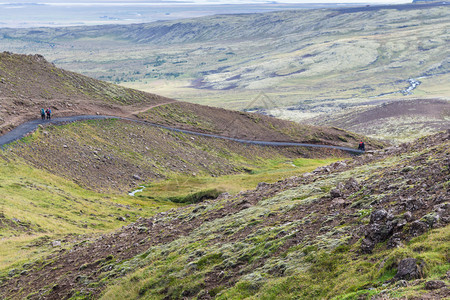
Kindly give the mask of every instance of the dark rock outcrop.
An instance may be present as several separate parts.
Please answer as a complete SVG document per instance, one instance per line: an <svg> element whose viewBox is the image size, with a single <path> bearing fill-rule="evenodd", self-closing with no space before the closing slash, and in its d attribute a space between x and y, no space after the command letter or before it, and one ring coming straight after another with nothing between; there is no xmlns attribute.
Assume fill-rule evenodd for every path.
<svg viewBox="0 0 450 300"><path fill-rule="evenodd" d="M418 261L414 258L407 258L402 260L401 260L398 265L397 272L393 279L394 281L401 280L407 280L418 279L422 277L423 273L423 263L419 265Z"/></svg>

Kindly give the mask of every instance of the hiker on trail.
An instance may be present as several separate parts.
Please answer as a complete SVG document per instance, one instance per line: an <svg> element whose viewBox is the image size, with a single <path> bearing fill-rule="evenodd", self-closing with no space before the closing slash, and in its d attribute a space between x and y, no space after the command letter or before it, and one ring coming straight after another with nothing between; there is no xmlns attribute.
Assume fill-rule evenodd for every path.
<svg viewBox="0 0 450 300"><path fill-rule="evenodd" d="M360 141L358 148L358 150L365 151L365 145L363 141Z"/></svg>
<svg viewBox="0 0 450 300"><path fill-rule="evenodd" d="M46 111L47 117L47 119L51 119L51 109L49 108L48 107Z"/></svg>
<svg viewBox="0 0 450 300"><path fill-rule="evenodd" d="M41 119L44 120L45 120L46 113L44 109L45 108L41 108Z"/></svg>

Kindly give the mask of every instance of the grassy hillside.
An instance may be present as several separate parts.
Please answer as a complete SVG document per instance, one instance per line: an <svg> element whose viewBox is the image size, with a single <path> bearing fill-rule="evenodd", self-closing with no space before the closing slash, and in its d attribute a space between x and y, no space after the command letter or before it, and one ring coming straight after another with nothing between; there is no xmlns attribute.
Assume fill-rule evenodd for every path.
<svg viewBox="0 0 450 300"><path fill-rule="evenodd" d="M262 115L252 114L181 102L159 96L121 87L56 68L39 55L31 56L3 53L0 57L0 74L4 90L2 94L0 110L0 132L4 132L29 119L35 119L39 117L41 107L51 107L54 117L70 115L91 114L104 114L138 119L179 128L189 129L195 131L214 133L236 138L255 139L269 141L291 141L327 144L355 147L361 136L343 130L302 125ZM149 143L152 138L161 139L160 131L145 132ZM374 148L383 146L374 140L368 140L367 144ZM127 141L126 130L122 130L120 140ZM133 144L122 143L125 148L133 147ZM43 95L43 91L47 91L47 96ZM117 133L109 128L112 134ZM98 131L99 136L103 135Z"/></svg>
<svg viewBox="0 0 450 300"><path fill-rule="evenodd" d="M325 110L348 104L350 99L374 97L408 97L409 79L413 78L421 83L411 94L422 97L446 97L448 93L448 52L446 48L449 5L418 5L406 4L393 6L287 11L260 14L211 16L203 18L130 25L58 28L14 29L0 29L0 40L3 49L23 53L41 53L59 66L94 77L157 93L177 99L223 107L239 109L258 107L264 107L263 103L249 104L260 92L264 92L277 107L294 106L307 109L320 104ZM299 113L298 118L305 117Z"/></svg>
<svg viewBox="0 0 450 300"><path fill-rule="evenodd" d="M246 172L265 166L269 160L292 160L298 158L318 158L348 156L348 154L332 150L321 150L296 147L277 148L242 144L224 140L193 136L126 121L111 120L80 122L62 126L47 126L23 140L10 146L9 151L23 158L32 165L63 176L83 186L100 191L127 191L143 183L152 182L177 175L184 175L189 177L202 176L218 176Z"/></svg>
<svg viewBox="0 0 450 300"><path fill-rule="evenodd" d="M184 102L177 102L166 105L159 106L138 115L139 118L152 122L169 126L202 132L218 134L236 138L255 140L276 141L291 141L315 144L320 144L339 145L349 147L355 147L360 139L367 139L367 143L373 148L377 148L382 147L382 143L335 127L321 127L295 123L259 114L243 112L239 112Z"/></svg>
<svg viewBox="0 0 450 300"><path fill-rule="evenodd" d="M167 210L178 205L170 202L161 203L148 200L144 201L123 195L115 194L102 194L86 190L71 181L64 179L45 170L32 167L22 159L8 152L0 151L0 158L0 239L0 272L8 270L14 273L13 269L60 250L68 245L72 245L93 234L104 233L121 227L124 223L137 220L141 216L149 216L161 211Z"/></svg>
<svg viewBox="0 0 450 300"><path fill-rule="evenodd" d="M312 173L302 174L271 184L260 183L256 189L233 195L222 195L216 199L162 213L147 219L142 219L116 232L61 252L41 262L20 269L13 274L3 276L1 289L3 297L30 297L71 298L138 299L178 299L183 297L197 299L313 299L322 298L345 299L379 299L406 297L413 299L439 299L448 297L449 247L449 174L448 164L450 133L446 132L422 139L413 143L374 152L369 155L319 168Z"/></svg>

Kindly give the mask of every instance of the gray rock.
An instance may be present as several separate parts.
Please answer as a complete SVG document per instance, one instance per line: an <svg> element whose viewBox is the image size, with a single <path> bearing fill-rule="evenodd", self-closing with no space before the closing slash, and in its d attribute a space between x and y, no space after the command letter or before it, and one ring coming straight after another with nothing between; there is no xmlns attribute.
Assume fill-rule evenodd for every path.
<svg viewBox="0 0 450 300"><path fill-rule="evenodd" d="M408 286L408 282L405 280L401 280L397 282L396 286L399 287L406 287Z"/></svg>
<svg viewBox="0 0 450 300"><path fill-rule="evenodd" d="M391 237L398 223L396 219L392 220L394 216L383 209L373 211L370 217L370 223L366 226L365 231L365 238L362 242L361 249L363 253L371 253L374 247L377 243L386 241ZM391 242L394 247L398 244L398 241L394 240Z"/></svg>
<svg viewBox="0 0 450 300"><path fill-rule="evenodd" d="M412 236L417 236L421 235L427 231L428 229L428 225L425 223L421 221L418 220L411 223L410 229L409 231Z"/></svg>
<svg viewBox="0 0 450 300"><path fill-rule="evenodd" d="M259 182L257 186L257 190L265 189L265 188L269 187L269 184L265 182Z"/></svg>
<svg viewBox="0 0 450 300"><path fill-rule="evenodd" d="M372 253L373 248L374 248L376 243L372 239L366 238L362 240L360 248L363 253Z"/></svg>
<svg viewBox="0 0 450 300"><path fill-rule="evenodd" d="M405 212L403 216L406 221L412 221L412 213L410 211L406 211L408 212Z"/></svg>
<svg viewBox="0 0 450 300"><path fill-rule="evenodd" d="M403 206L404 210L411 211L415 211L420 209L425 206L424 202L420 199L415 199L409 198L407 199L402 201L400 204Z"/></svg>
<svg viewBox="0 0 450 300"><path fill-rule="evenodd" d="M52 247L60 247L61 245L61 241L53 241L52 243Z"/></svg>
<svg viewBox="0 0 450 300"><path fill-rule="evenodd" d="M354 192L360 189L359 183L357 182L355 178L352 177L348 179L344 186L345 189L349 191Z"/></svg>
<svg viewBox="0 0 450 300"><path fill-rule="evenodd" d="M387 242L387 247L390 248L402 247L403 246L402 237L403 239L403 234L400 232L399 232L392 235Z"/></svg>
<svg viewBox="0 0 450 300"><path fill-rule="evenodd" d="M330 190L330 195L332 199L342 197L343 193L342 195L341 189L340 191L338 188L334 188Z"/></svg>
<svg viewBox="0 0 450 300"><path fill-rule="evenodd" d="M440 289L441 288L446 286L446 285L443 281L437 280L433 280L425 282L425 289L430 290Z"/></svg>
<svg viewBox="0 0 450 300"><path fill-rule="evenodd" d="M396 281L399 280L407 280L418 279L422 277L422 270L423 266L418 264L418 261L414 258L408 258L401 260L398 265L397 272L393 279Z"/></svg>
<svg viewBox="0 0 450 300"><path fill-rule="evenodd" d="M135 174L134 176L133 174L133 179L137 180L141 180L141 177L139 175Z"/></svg>
<svg viewBox="0 0 450 300"><path fill-rule="evenodd" d="M380 209L372 212L370 218L370 223L374 223L382 221L388 216L388 212L384 209Z"/></svg>
<svg viewBox="0 0 450 300"><path fill-rule="evenodd" d="M126 221L126 218L121 216L120 216L116 218L118 219L116 220L122 221Z"/></svg>

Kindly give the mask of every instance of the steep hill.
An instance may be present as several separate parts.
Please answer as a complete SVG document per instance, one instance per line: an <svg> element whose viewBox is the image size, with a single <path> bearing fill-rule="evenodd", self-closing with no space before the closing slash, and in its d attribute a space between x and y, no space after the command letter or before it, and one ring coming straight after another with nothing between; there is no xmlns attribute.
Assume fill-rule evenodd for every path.
<svg viewBox="0 0 450 300"><path fill-rule="evenodd" d="M98 112L115 115L129 115L131 111L135 110L144 105L147 107L173 101L167 98L143 92L122 87L94 79L58 68L54 65L46 61L42 55L20 55L4 52L0 56L0 133L18 125L25 120L38 117L40 109L50 107L55 115L88 114L94 114Z"/></svg>
<svg viewBox="0 0 450 300"><path fill-rule="evenodd" d="M269 147L253 145L245 145L235 142L185 134L120 120L104 120L79 122L63 126L50 126L40 129L22 142L15 143L8 148L9 152L15 154L34 166L64 177L90 189L113 192L126 192L142 184L156 182L175 175L198 176L217 176L248 172L265 164L268 160L306 158L344 157L350 154L332 149L322 150L294 147Z"/></svg>
<svg viewBox="0 0 450 300"><path fill-rule="evenodd" d="M140 298L157 299L195 298L200 299L244 299L248 298L283 299L299 298L304 299L330 298L339 299L387 299L405 297L412 299L441 299L450 296L448 251L450 242L448 227L450 211L448 183L450 179L449 163L450 135L448 131L405 144L319 168L311 173L301 174L273 184L260 183L257 188L234 196L222 195L217 199L161 213L152 218L142 218L116 232L69 247L37 263L25 265L2 277L0 296L57 299L69 297L79 298L130 299Z"/></svg>

